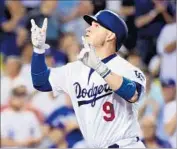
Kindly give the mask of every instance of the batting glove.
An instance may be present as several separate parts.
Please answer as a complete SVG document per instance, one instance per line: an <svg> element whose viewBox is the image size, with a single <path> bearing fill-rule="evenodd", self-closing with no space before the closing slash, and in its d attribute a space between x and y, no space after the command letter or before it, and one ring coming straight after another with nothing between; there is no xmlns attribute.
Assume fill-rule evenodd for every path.
<svg viewBox="0 0 177 149"><path fill-rule="evenodd" d="M81 51L78 56L78 60L79 60L85 65L95 70L100 76L104 78L111 72L109 68L98 58L95 52L95 48L87 42L85 38L83 36L82 39L84 47Z"/></svg>
<svg viewBox="0 0 177 149"><path fill-rule="evenodd" d="M45 44L46 38L46 34L48 21L47 18L45 18L43 23L42 28L41 28L36 25L34 20L32 18L31 21L31 27L32 25L31 32L31 38L34 49L34 53L35 52L39 54L45 53L45 49L47 49L51 47L47 44Z"/></svg>

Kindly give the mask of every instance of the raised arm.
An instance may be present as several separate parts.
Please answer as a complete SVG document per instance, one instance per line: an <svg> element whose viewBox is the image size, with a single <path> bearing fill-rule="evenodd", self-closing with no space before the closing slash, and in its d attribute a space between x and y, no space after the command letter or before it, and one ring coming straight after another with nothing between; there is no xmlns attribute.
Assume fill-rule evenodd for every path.
<svg viewBox="0 0 177 149"><path fill-rule="evenodd" d="M172 7L165 2L161 2L156 0L153 0L153 1L155 5L156 10L157 10L161 13L163 17L166 22L167 23L171 23L175 21L173 15L168 12L168 5L170 7ZM172 13L174 13L173 11Z"/></svg>
<svg viewBox="0 0 177 149"><path fill-rule="evenodd" d="M8 9L11 16L11 17L8 21L4 21L1 25L2 29L6 32L8 32L17 31L14 29L16 29L20 20L21 20L25 13L25 9L19 0L14 1L8 0L6 2L6 4Z"/></svg>
<svg viewBox="0 0 177 149"><path fill-rule="evenodd" d="M148 24L153 21L158 14L158 12L154 9L145 14L140 16L135 19L135 24L137 28L140 28L145 25Z"/></svg>
<svg viewBox="0 0 177 149"><path fill-rule="evenodd" d="M49 81L49 77L50 71L47 67L47 66L45 62L45 49L48 49L49 47L49 45L45 44L46 38L47 23L47 19L44 20L42 28L40 28L36 25L34 20L32 18L31 23L32 26L31 31L31 38L34 50L32 58L31 67L31 73L33 84L33 85L37 90L45 92L46 91L52 91L52 88Z"/></svg>
<svg viewBox="0 0 177 149"><path fill-rule="evenodd" d="M167 122L165 124L165 132L170 136L172 136L175 132L177 125L176 127L177 121L176 116L177 116L176 112L173 117Z"/></svg>
<svg viewBox="0 0 177 149"><path fill-rule="evenodd" d="M60 16L62 21L65 22L65 23L80 17L86 14L91 14L93 11L93 6L91 2L92 1L86 0L84 1L80 1L78 6L76 6L70 14L70 15L63 17L62 15Z"/></svg>

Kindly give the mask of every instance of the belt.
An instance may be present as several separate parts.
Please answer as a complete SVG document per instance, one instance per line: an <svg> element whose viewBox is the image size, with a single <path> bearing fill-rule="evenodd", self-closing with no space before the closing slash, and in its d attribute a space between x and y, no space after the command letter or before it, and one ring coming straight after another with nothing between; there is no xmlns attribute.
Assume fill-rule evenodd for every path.
<svg viewBox="0 0 177 149"><path fill-rule="evenodd" d="M126 141L126 143L127 145L128 141L128 140L131 141L130 143L134 140L132 139L130 140L131 139L126 139L124 140L117 141L119 142L112 145L108 146L108 148L121 148L119 147L123 145L121 144L125 144L125 143L122 143ZM137 139L135 141L137 142L141 139L138 137L134 138ZM119 143L120 143L120 144L119 145Z"/></svg>

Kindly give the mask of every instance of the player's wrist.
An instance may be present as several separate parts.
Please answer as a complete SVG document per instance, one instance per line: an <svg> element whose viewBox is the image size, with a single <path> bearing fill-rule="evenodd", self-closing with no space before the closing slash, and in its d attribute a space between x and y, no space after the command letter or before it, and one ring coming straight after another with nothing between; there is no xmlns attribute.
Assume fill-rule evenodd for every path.
<svg viewBox="0 0 177 149"><path fill-rule="evenodd" d="M34 44L33 46L34 52L40 54L44 54L46 49L50 48L51 47L47 44L44 44L44 45L40 47L40 48L35 46Z"/></svg>
<svg viewBox="0 0 177 149"><path fill-rule="evenodd" d="M150 16L154 18L158 15L158 12L154 9L155 10L151 10L149 13L149 17Z"/></svg>
<svg viewBox="0 0 177 149"><path fill-rule="evenodd" d="M95 70L102 78L104 78L111 73L111 71L104 63L100 61L97 66Z"/></svg>
<svg viewBox="0 0 177 149"><path fill-rule="evenodd" d="M45 53L45 49L40 49L34 46L33 47L33 51L36 53L40 54L44 54Z"/></svg>

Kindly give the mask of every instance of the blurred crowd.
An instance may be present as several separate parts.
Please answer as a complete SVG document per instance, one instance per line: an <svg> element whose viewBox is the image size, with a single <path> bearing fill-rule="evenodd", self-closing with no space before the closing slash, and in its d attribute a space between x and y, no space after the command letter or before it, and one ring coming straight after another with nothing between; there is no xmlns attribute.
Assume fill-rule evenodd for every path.
<svg viewBox="0 0 177 149"><path fill-rule="evenodd" d="M33 49L30 39L30 30L31 26L30 21L32 17L39 26L46 16L48 19L47 42L51 47L46 50L46 62L49 67L59 67L69 62L75 61L77 55L82 47L81 37L84 33L87 25L81 17L85 14L95 15L99 10L108 9L113 11L120 15L126 22L129 30L127 39L118 53L134 65L144 71L147 80L146 93L143 99L138 102L139 113L138 118L142 129L141 138L147 148L176 148L177 117L176 108L176 53L176 0L121 0L117 1L109 0L58 0L0 0L0 40L1 74L1 106L0 110L1 114L1 147L24 147L59 148L83 148L87 147L87 142L85 142L79 129L69 96L64 93L55 98L51 92L42 93L37 91L33 88L30 72L31 66L30 66Z"/></svg>

